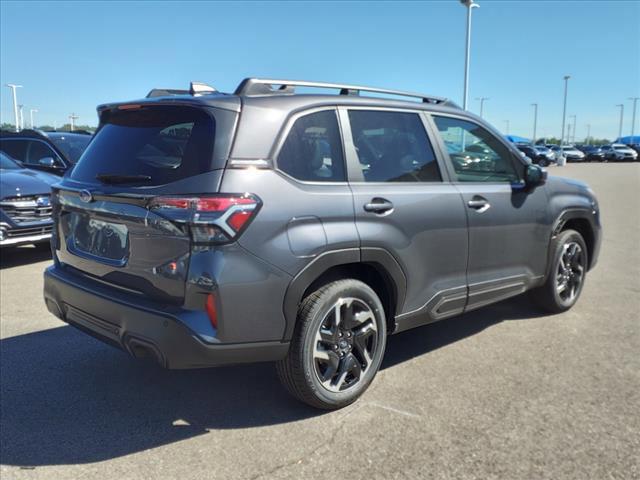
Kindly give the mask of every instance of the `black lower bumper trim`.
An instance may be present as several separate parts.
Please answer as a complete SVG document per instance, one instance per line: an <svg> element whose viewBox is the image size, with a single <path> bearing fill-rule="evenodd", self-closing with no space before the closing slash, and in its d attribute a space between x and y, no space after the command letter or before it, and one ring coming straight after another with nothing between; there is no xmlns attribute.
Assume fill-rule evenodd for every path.
<svg viewBox="0 0 640 480"><path fill-rule="evenodd" d="M164 367L172 369L197 368L231 364L279 360L287 354L289 344L282 342L270 342L227 344L210 344L204 342L175 316L162 311L155 311L130 303L113 293L108 294L98 288L88 288L60 267L52 266L45 271L44 296L49 311L64 321L95 337L136 357L149 357Z"/></svg>

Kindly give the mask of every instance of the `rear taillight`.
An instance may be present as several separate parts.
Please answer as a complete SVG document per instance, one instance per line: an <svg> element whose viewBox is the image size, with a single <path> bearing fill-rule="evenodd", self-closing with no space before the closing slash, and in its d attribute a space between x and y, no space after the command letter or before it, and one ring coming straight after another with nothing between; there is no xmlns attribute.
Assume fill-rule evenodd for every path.
<svg viewBox="0 0 640 480"><path fill-rule="evenodd" d="M257 213L261 204L258 198L250 194L218 194L220 195L196 196L164 196L155 198L148 204L151 210L176 222L188 225L194 242L203 244L218 243L225 243L235 240L244 230Z"/></svg>

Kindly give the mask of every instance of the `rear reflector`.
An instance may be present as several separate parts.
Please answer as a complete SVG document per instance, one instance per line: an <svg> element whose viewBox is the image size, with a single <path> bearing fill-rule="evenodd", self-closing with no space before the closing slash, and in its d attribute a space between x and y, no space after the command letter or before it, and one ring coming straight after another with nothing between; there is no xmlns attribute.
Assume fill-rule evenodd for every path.
<svg viewBox="0 0 640 480"><path fill-rule="evenodd" d="M213 327L216 329L218 328L217 310L215 304L215 297L213 293L207 295L206 305L205 306L207 314Z"/></svg>

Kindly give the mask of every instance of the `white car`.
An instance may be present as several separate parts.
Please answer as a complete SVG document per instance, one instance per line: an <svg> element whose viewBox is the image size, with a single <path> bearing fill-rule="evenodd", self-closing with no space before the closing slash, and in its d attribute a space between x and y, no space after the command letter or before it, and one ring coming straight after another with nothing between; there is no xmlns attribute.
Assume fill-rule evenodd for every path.
<svg viewBox="0 0 640 480"><path fill-rule="evenodd" d="M605 155L605 160L616 161L636 161L638 157L638 153L625 144L619 144L615 143L611 145L606 145L601 147Z"/></svg>

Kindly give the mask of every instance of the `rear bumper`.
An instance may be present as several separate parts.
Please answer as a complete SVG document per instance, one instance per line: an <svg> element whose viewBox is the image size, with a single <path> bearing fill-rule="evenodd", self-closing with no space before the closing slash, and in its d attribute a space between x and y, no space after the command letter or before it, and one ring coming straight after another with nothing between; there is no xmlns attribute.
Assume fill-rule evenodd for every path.
<svg viewBox="0 0 640 480"><path fill-rule="evenodd" d="M54 265L45 270L44 296L47 307L55 316L89 334L136 357L149 357L165 368L176 369L208 367L229 364L274 361L284 357L288 350L288 343L279 341L229 344L204 342L180 320L181 315L189 312L178 309L158 310L132 303L127 299L118 297L114 293L96 286L89 287L73 275Z"/></svg>

